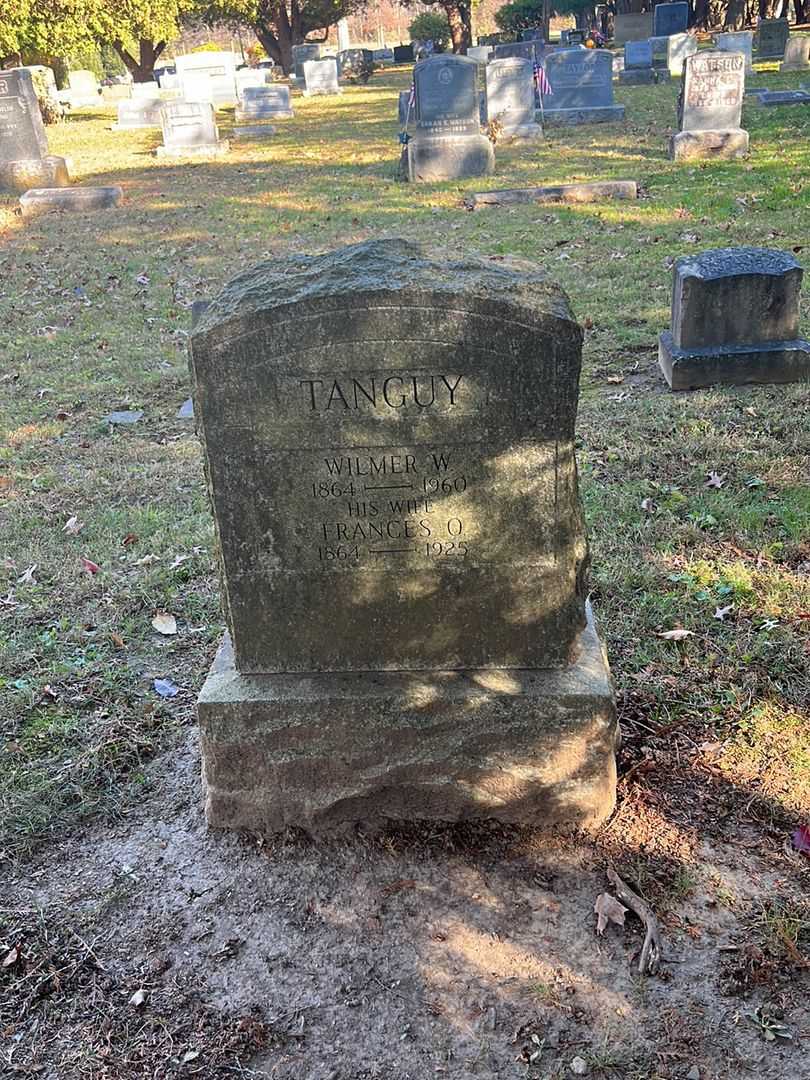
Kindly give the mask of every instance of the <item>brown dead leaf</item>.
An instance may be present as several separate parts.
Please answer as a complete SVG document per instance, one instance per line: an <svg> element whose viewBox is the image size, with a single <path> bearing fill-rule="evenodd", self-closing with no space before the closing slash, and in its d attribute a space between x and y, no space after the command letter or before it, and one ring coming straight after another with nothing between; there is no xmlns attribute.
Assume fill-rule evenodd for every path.
<svg viewBox="0 0 810 1080"><path fill-rule="evenodd" d="M616 385L620 384L624 382L624 376L620 375L611 375L606 378L607 383Z"/></svg>
<svg viewBox="0 0 810 1080"><path fill-rule="evenodd" d="M151 624L156 631L165 636L173 636L177 634L177 625L175 617L171 614L166 612L158 612L152 619Z"/></svg>
<svg viewBox="0 0 810 1080"><path fill-rule="evenodd" d="M594 907L594 911L598 917L596 930L599 935L603 934L609 921L620 926L624 926L627 909L612 896L605 892L597 897Z"/></svg>
<svg viewBox="0 0 810 1080"><path fill-rule="evenodd" d="M112 642L115 647L120 649L125 647L125 643L123 637L115 632L111 632L110 636Z"/></svg>

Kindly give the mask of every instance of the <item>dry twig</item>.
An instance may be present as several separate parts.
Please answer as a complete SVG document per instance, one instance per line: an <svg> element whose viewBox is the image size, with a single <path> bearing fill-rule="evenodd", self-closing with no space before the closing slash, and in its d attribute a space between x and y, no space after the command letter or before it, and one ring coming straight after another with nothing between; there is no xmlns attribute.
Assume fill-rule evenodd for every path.
<svg viewBox="0 0 810 1080"><path fill-rule="evenodd" d="M614 887L619 901L634 912L645 925L646 933L639 960L638 969L640 974L655 974L659 969L661 958L661 939L657 921L648 904L626 885L613 868L608 868L607 873L608 879Z"/></svg>

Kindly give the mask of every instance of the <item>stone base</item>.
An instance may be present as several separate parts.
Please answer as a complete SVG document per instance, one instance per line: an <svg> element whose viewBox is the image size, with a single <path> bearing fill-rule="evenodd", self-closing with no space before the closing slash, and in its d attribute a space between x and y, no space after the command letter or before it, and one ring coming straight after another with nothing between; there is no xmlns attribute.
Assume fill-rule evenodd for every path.
<svg viewBox="0 0 810 1080"><path fill-rule="evenodd" d="M612 105L599 107L554 109L546 108L537 111L536 116L537 120L547 126L564 126L597 123L618 122L624 120L626 108L622 105Z"/></svg>
<svg viewBox="0 0 810 1080"><path fill-rule="evenodd" d="M773 384L806 381L810 379L810 342L803 340L782 341L711 347L699 349L677 349L670 331L659 335L659 365L670 387L674 390L687 390L719 385Z"/></svg>
<svg viewBox="0 0 810 1080"><path fill-rule="evenodd" d="M669 157L674 160L706 159L708 158L729 159L747 156L749 148L749 133L743 129L726 129L728 130L683 131L671 136L669 148Z"/></svg>
<svg viewBox="0 0 810 1080"><path fill-rule="evenodd" d="M198 700L206 816L211 826L275 832L294 825L315 831L348 822L379 822L392 819L452 821L489 819L540 826L562 826L593 829L608 817L615 804L617 725L613 690L606 659L589 609L577 662L562 670L502 670L242 676L235 671L229 638L225 638Z"/></svg>
<svg viewBox="0 0 810 1080"><path fill-rule="evenodd" d="M123 196L122 189L115 185L102 187L50 188L35 188L24 193L19 200L23 218L50 210L61 210L75 212L88 212L115 207L121 204Z"/></svg>
<svg viewBox="0 0 810 1080"><path fill-rule="evenodd" d="M306 90L306 89L302 91L302 97L323 96L333 96L342 94L342 89L318 89Z"/></svg>
<svg viewBox="0 0 810 1080"><path fill-rule="evenodd" d="M810 72L810 62L789 62L783 61L780 65L779 72Z"/></svg>
<svg viewBox="0 0 810 1080"><path fill-rule="evenodd" d="M451 136L434 136L418 134L408 142L403 156L407 163L407 178L412 182L435 182L487 175L494 173L494 149L489 139L479 134Z"/></svg>
<svg viewBox="0 0 810 1080"><path fill-rule="evenodd" d="M766 107L789 105L810 105L810 92L801 90L795 91L784 90L776 91L759 90L752 93L751 98L755 98L759 105Z"/></svg>
<svg viewBox="0 0 810 1080"><path fill-rule="evenodd" d="M208 159L223 156L229 152L229 140L221 140L215 144L181 147L172 147L160 146L156 148L155 153L158 158L174 159L181 158L199 158Z"/></svg>
<svg viewBox="0 0 810 1080"><path fill-rule="evenodd" d="M109 126L111 131L123 131L158 130L162 129L160 121L147 121L142 123L123 123L115 122Z"/></svg>
<svg viewBox="0 0 810 1080"><path fill-rule="evenodd" d="M502 131L499 137L499 141L524 140L536 140L543 139L544 135L542 125L535 123L530 123L513 127L505 127Z"/></svg>
<svg viewBox="0 0 810 1080"><path fill-rule="evenodd" d="M233 137L239 139L260 139L272 136L276 133L276 128L268 124L254 124L256 125L240 126L234 127L232 130Z"/></svg>
<svg viewBox="0 0 810 1080"><path fill-rule="evenodd" d="M0 189L18 193L23 193L34 188L55 188L68 186L70 182L67 163L64 158L56 156L49 156L39 159L22 159L14 161L0 161Z"/></svg>
<svg viewBox="0 0 810 1080"><path fill-rule="evenodd" d="M628 69L626 68L619 73L618 78L619 83L625 85L647 85L656 84L659 80L659 71L653 68L635 69Z"/></svg>
<svg viewBox="0 0 810 1080"><path fill-rule="evenodd" d="M291 110L268 110L264 112L260 112L256 110L247 110L237 105L235 112L235 122L239 123L248 122L260 122L264 120L272 120L292 118L295 113Z"/></svg>

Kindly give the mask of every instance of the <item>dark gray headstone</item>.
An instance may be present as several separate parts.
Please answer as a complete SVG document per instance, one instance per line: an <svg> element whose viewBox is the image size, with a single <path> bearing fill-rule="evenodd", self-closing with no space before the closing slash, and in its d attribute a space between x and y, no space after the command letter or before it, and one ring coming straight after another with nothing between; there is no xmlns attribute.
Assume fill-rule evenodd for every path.
<svg viewBox="0 0 810 1080"><path fill-rule="evenodd" d="M27 69L0 70L0 161L11 161L42 158L48 154L48 143L31 75Z"/></svg>
<svg viewBox="0 0 810 1080"><path fill-rule="evenodd" d="M494 47L494 59L518 58L525 59L533 63L535 56L535 40L528 40L526 41L516 42L505 44L499 44Z"/></svg>
<svg viewBox="0 0 810 1080"><path fill-rule="evenodd" d="M643 41L634 41L626 42L624 46L624 69L627 70L651 68L653 61L653 49L650 41L647 39Z"/></svg>
<svg viewBox="0 0 810 1080"><path fill-rule="evenodd" d="M759 22L757 37L758 42L757 53L759 58L770 58L783 59L786 45L790 34L790 27L787 19L764 19Z"/></svg>
<svg viewBox="0 0 810 1080"><path fill-rule="evenodd" d="M394 59L394 63L398 64L411 63L414 61L414 51L413 44L395 46L393 50Z"/></svg>
<svg viewBox="0 0 810 1080"><path fill-rule="evenodd" d="M574 440L582 336L562 291L531 263L442 258L401 240L380 240L315 257L293 256L259 265L231 282L205 311L190 334L195 418L201 430L220 550L225 613L230 633L199 699L208 820L218 825L276 828L380 817L497 817L518 821L600 821L613 806L615 718L607 669L585 607L587 550L576 476Z"/></svg>
<svg viewBox="0 0 810 1080"><path fill-rule="evenodd" d="M631 14L616 14L614 22L614 47L621 47L629 41L645 39L653 35L653 17L650 12Z"/></svg>
<svg viewBox="0 0 810 1080"><path fill-rule="evenodd" d="M480 124L477 90L477 66L474 60L451 55L438 55L418 64L414 70L416 126L419 130L437 134L479 134Z"/></svg>
<svg viewBox="0 0 810 1080"><path fill-rule="evenodd" d="M546 55L544 69L552 92L542 95L543 121L553 124L571 124L605 122L624 119L624 106L613 104L613 75L611 54L606 50L574 48L560 50Z"/></svg>
<svg viewBox="0 0 810 1080"><path fill-rule="evenodd" d="M690 4L684 0L672 0L672 2L663 2L656 5L653 12L653 36L666 36L685 32L688 27Z"/></svg>
<svg viewBox="0 0 810 1080"><path fill-rule="evenodd" d="M674 269L671 329L660 336L659 357L663 371L673 389L687 389L719 383L784 382L804 380L810 376L810 343L799 339L799 304L803 269L789 252L752 248L715 249L677 260Z"/></svg>
<svg viewBox="0 0 810 1080"><path fill-rule="evenodd" d="M315 60L320 57L320 45L316 44L304 44L293 46L291 52L294 68L294 77L299 80L303 81L304 75L303 64L308 61Z"/></svg>

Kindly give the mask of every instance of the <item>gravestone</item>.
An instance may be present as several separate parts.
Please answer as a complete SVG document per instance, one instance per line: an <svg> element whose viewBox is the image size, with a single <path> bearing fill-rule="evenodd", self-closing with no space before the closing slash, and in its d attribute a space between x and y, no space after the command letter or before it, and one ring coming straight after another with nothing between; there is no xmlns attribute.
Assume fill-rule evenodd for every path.
<svg viewBox="0 0 810 1080"><path fill-rule="evenodd" d="M677 160L699 158L732 158L746 155L749 147L749 133L740 127L745 77L745 59L742 54L713 51L704 51L685 58L678 105L678 133L671 137L669 151L670 157Z"/></svg>
<svg viewBox="0 0 810 1080"><path fill-rule="evenodd" d="M678 259L674 267L671 330L659 336L659 363L672 389L691 389L715 384L780 383L810 380L810 342L799 338L799 307L803 269L790 252L755 248L730 248L704 251L698 255Z"/></svg>
<svg viewBox="0 0 810 1080"><path fill-rule="evenodd" d="M291 104L290 87L276 84L257 87L247 87L244 92L243 99L236 109L235 116L236 121L289 118L294 115Z"/></svg>
<svg viewBox="0 0 810 1080"><path fill-rule="evenodd" d="M635 41L624 43L624 65L618 76L619 82L626 85L636 85L653 84L658 81L658 73L653 67L653 48L650 39L642 41Z"/></svg>
<svg viewBox="0 0 810 1080"><path fill-rule="evenodd" d="M92 71L81 69L67 73L69 91L68 97L71 108L91 107L98 104L100 100L100 85L95 75Z"/></svg>
<svg viewBox="0 0 810 1080"><path fill-rule="evenodd" d="M781 19L762 19L759 24L757 35L757 54L759 59L771 58L783 60L786 45L790 34L790 27L787 19Z"/></svg>
<svg viewBox="0 0 810 1080"><path fill-rule="evenodd" d="M316 44L303 44L301 45L293 46L291 52L293 64L294 79L304 82L304 73L303 66L305 62L319 59L320 55L320 45Z"/></svg>
<svg viewBox="0 0 810 1080"><path fill-rule="evenodd" d="M395 64L413 63L414 59L414 51L413 44L395 46L393 50L394 60Z"/></svg>
<svg viewBox="0 0 810 1080"><path fill-rule="evenodd" d="M470 58L475 60L479 63L486 64L493 52L493 48L488 46L476 46L468 48L466 55Z"/></svg>
<svg viewBox="0 0 810 1080"><path fill-rule="evenodd" d="M670 0L670 2L663 2L656 5L653 12L653 29L652 36L666 36L683 33L687 30L689 15L689 3L684 0Z"/></svg>
<svg viewBox="0 0 810 1080"><path fill-rule="evenodd" d="M133 83L131 87L131 94L134 99L160 99L160 88L157 83L153 81L141 83Z"/></svg>
<svg viewBox="0 0 810 1080"><path fill-rule="evenodd" d="M117 103L117 123L112 125L113 130L125 130L147 128L157 128L161 126L161 110L164 102L158 98L141 97L125 99Z"/></svg>
<svg viewBox="0 0 810 1080"><path fill-rule="evenodd" d="M122 188L116 186L37 188L27 190L19 199L22 216L26 218L45 212L55 210L69 212L90 213L98 210L114 208L121 204L123 196Z"/></svg>
<svg viewBox="0 0 810 1080"><path fill-rule="evenodd" d="M306 61L303 65L305 88L303 92L305 97L323 95L332 95L342 93L338 79L338 66L336 58L328 57L321 60Z"/></svg>
<svg viewBox="0 0 810 1080"><path fill-rule="evenodd" d="M353 79L367 83L374 69L373 56L373 50L359 48L341 50L337 55L338 74L341 79Z"/></svg>
<svg viewBox="0 0 810 1080"><path fill-rule="evenodd" d="M805 105L810 104L810 92L803 90L793 90L769 91L764 89L760 89L745 95L746 99L751 98L759 105L768 107L788 105Z"/></svg>
<svg viewBox="0 0 810 1080"><path fill-rule="evenodd" d="M510 58L518 58L527 60L532 64L535 59L535 54L536 45L535 41L522 41L505 44L499 44L494 47L494 59L498 60Z"/></svg>
<svg viewBox="0 0 810 1080"><path fill-rule="evenodd" d="M542 122L552 125L564 125L618 121L624 118L625 106L613 104L612 59L607 50L591 50L576 48L554 51L545 60L545 72L551 91L542 94Z"/></svg>
<svg viewBox="0 0 810 1080"><path fill-rule="evenodd" d="M180 82L181 97L183 101L210 102L216 108L230 107L236 105L236 55L230 51L204 52L186 54L176 58L175 65Z"/></svg>
<svg viewBox="0 0 810 1080"><path fill-rule="evenodd" d="M587 549L573 456L582 335L562 291L533 264L465 258L447 262L403 240L377 240L316 257L292 256L264 263L235 279L199 316L190 336L195 418L203 437L209 490L216 519L228 633L198 700L207 819L214 826L278 831L290 825L317 829L337 823L394 819L479 819L595 827L614 805L616 719L608 669L586 600Z"/></svg>
<svg viewBox="0 0 810 1080"><path fill-rule="evenodd" d="M501 125L500 136L507 139L542 138L543 134L542 128L535 120L535 87L533 75L533 64L528 60L515 57L493 60L486 68L486 114L489 122L497 121Z"/></svg>
<svg viewBox="0 0 810 1080"><path fill-rule="evenodd" d="M738 32L721 33L714 35L714 42L717 49L725 52L742 53L745 59L745 70L749 73L753 71L752 57L753 53L753 31L740 31Z"/></svg>
<svg viewBox="0 0 810 1080"><path fill-rule="evenodd" d="M0 190L22 192L35 187L64 187L70 182L65 158L49 155L47 138L30 71L24 68L0 70Z"/></svg>
<svg viewBox="0 0 810 1080"><path fill-rule="evenodd" d="M468 57L443 54L422 61L414 68L416 132L404 148L402 165L407 164L407 176L410 181L438 181L490 174L494 168L494 152L491 141L480 132L480 108L477 80L478 64Z"/></svg>
<svg viewBox="0 0 810 1080"><path fill-rule="evenodd" d="M520 40L525 41L533 41L545 44L545 39L543 29L534 28L521 31L520 36Z"/></svg>
<svg viewBox="0 0 810 1080"><path fill-rule="evenodd" d="M123 83L104 85L101 92L102 101L106 104L113 104L117 105L120 101L129 100L132 96L132 91L130 85Z"/></svg>
<svg viewBox="0 0 810 1080"><path fill-rule="evenodd" d="M698 50L698 43L695 35L684 34L674 34L669 37L667 43L667 65L670 75L680 78L682 74L684 62L687 56L694 55Z"/></svg>
<svg viewBox="0 0 810 1080"><path fill-rule="evenodd" d="M652 47L653 53L653 67L657 68L663 73L667 68L668 46L669 36L653 36L648 39Z"/></svg>
<svg viewBox="0 0 810 1080"><path fill-rule="evenodd" d="M806 36L801 37L793 36L788 39L785 48L784 59L780 66L780 72L793 71L805 71L810 69L810 37Z"/></svg>
<svg viewBox="0 0 810 1080"><path fill-rule="evenodd" d="M237 100L237 107L243 100L245 90L249 88L264 88L267 84L266 74L264 69L254 68L246 68L242 69L238 69L235 74L235 81Z"/></svg>
<svg viewBox="0 0 810 1080"><path fill-rule="evenodd" d="M614 21L614 47L623 47L628 41L643 40L653 35L653 16L651 12L631 14L616 14Z"/></svg>
<svg viewBox="0 0 810 1080"><path fill-rule="evenodd" d="M187 102L182 100L163 104L161 112L161 121L163 137L163 145L155 150L157 156L163 158L186 157L190 156L207 158L224 154L229 150L229 142L219 140L218 130L215 122L213 106L209 103L201 102Z"/></svg>

